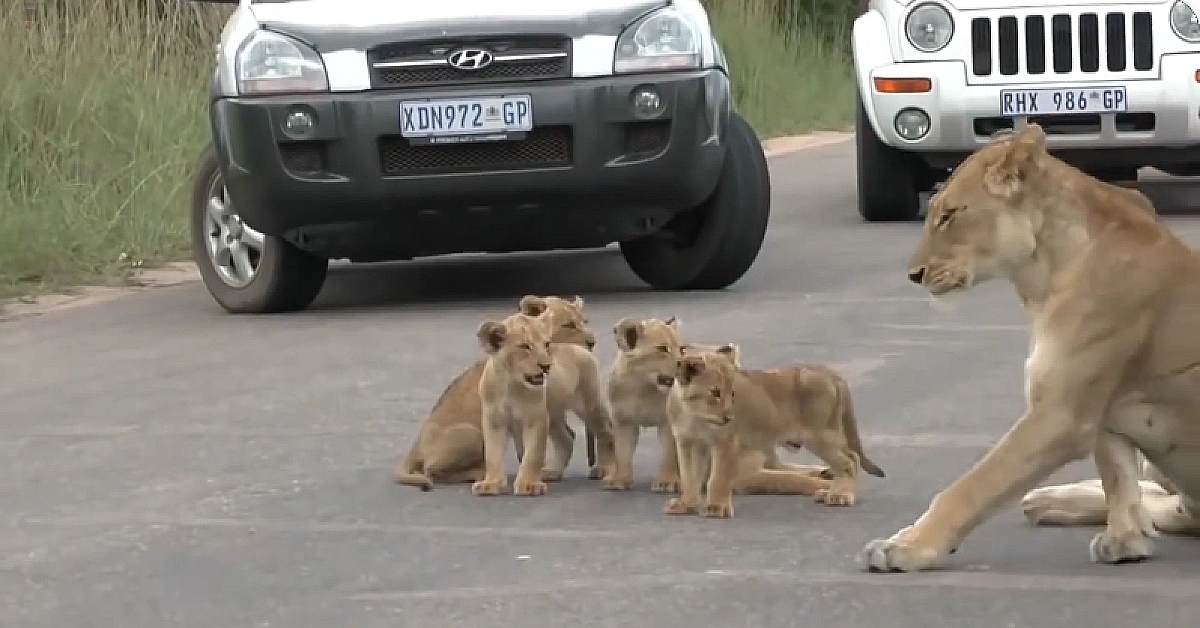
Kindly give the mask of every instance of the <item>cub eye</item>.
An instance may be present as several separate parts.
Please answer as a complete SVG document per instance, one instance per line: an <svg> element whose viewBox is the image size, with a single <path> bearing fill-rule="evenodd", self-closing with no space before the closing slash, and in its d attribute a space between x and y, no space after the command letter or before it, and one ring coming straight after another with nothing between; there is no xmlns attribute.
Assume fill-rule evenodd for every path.
<svg viewBox="0 0 1200 628"><path fill-rule="evenodd" d="M532 350L532 346L528 343L523 343L519 345L519 348L523 350L530 351Z"/></svg>
<svg viewBox="0 0 1200 628"><path fill-rule="evenodd" d="M948 208L939 216L935 226L936 228L941 229L949 225L955 216L956 212L962 207L956 207L952 208Z"/></svg>
<svg viewBox="0 0 1200 628"><path fill-rule="evenodd" d="M661 345L657 347L657 351L661 353L669 353L670 351L669 347L664 345Z"/></svg>
<svg viewBox="0 0 1200 628"><path fill-rule="evenodd" d="M565 323L564 322L563 327L567 329L575 329L577 325L573 322L569 321Z"/></svg>
<svg viewBox="0 0 1200 628"><path fill-rule="evenodd" d="M545 349L549 350L551 345L551 343L547 341L544 344Z"/></svg>
<svg viewBox="0 0 1200 628"><path fill-rule="evenodd" d="M721 395L721 391L718 389L713 389L709 392L713 398L720 399Z"/></svg>

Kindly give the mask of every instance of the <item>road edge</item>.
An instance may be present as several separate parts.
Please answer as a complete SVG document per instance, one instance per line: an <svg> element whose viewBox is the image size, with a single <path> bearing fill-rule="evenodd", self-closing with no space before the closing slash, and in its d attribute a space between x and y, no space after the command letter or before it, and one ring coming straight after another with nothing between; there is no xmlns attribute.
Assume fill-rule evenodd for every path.
<svg viewBox="0 0 1200 628"><path fill-rule="evenodd" d="M100 286L88 285L72 288L70 293L51 293L32 299L17 298L0 300L0 322L9 321L108 302L132 294L155 288L175 286L201 280L195 262L172 262L160 268L138 270L127 279L124 286ZM847 141L853 138L853 132L835 131L819 131L807 134L769 138L762 142L765 154L769 160L804 151Z"/></svg>

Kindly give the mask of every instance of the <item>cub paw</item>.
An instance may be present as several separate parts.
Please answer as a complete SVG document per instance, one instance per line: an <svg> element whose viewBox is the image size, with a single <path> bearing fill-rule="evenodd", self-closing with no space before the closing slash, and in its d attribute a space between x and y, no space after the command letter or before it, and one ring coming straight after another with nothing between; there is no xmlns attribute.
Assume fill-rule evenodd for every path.
<svg viewBox="0 0 1200 628"><path fill-rule="evenodd" d="M705 505L702 515L707 518L732 518L734 514L733 504L729 503L711 503Z"/></svg>
<svg viewBox="0 0 1200 628"><path fill-rule="evenodd" d="M593 480L602 478L606 476L606 473L604 468L598 466L594 466L589 469L588 478Z"/></svg>
<svg viewBox="0 0 1200 628"><path fill-rule="evenodd" d="M942 552L922 545L918 540L910 538L912 528L909 526L902 529L888 539L876 539L866 544L860 555L865 568L871 572L910 572L935 568L943 556Z"/></svg>
<svg viewBox="0 0 1200 628"><path fill-rule="evenodd" d="M547 491L547 485L541 481L517 481L514 486L514 495L519 496L528 496L532 497L545 495Z"/></svg>
<svg viewBox="0 0 1200 628"><path fill-rule="evenodd" d="M609 477L603 480L603 488L606 490L628 490L632 488L632 482L630 479Z"/></svg>
<svg viewBox="0 0 1200 628"><path fill-rule="evenodd" d="M815 495L815 500L828 506L852 506L855 502L855 494L847 492L838 492L828 489L819 489Z"/></svg>
<svg viewBox="0 0 1200 628"><path fill-rule="evenodd" d="M559 470L546 469L541 472L541 480L544 482L560 482L563 478L563 472Z"/></svg>
<svg viewBox="0 0 1200 628"><path fill-rule="evenodd" d="M473 484L471 490L473 495L478 496L494 496L501 495L505 487L502 481L493 481L481 480Z"/></svg>
<svg viewBox="0 0 1200 628"><path fill-rule="evenodd" d="M680 480L677 478L671 478L667 479L656 479L651 486L651 491L658 493L675 493L679 492L680 486Z"/></svg>
<svg viewBox="0 0 1200 628"><path fill-rule="evenodd" d="M688 503L680 498L676 497L669 500L663 512L668 515L689 515L698 513L698 509L696 505Z"/></svg>
<svg viewBox="0 0 1200 628"><path fill-rule="evenodd" d="M1115 534L1107 530L1096 535L1089 544L1089 552L1092 561L1097 563L1116 564L1142 561L1151 557L1154 552L1154 543L1152 538L1140 530L1133 530L1123 533Z"/></svg>
<svg viewBox="0 0 1200 628"><path fill-rule="evenodd" d="M830 467L825 467L816 472L815 476L821 479L828 480L834 480L834 474Z"/></svg>

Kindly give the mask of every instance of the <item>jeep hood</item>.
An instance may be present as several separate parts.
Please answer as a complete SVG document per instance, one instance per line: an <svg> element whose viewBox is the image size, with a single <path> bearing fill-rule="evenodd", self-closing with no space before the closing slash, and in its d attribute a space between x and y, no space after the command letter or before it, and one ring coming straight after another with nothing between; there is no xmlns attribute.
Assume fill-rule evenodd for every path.
<svg viewBox="0 0 1200 628"><path fill-rule="evenodd" d="M301 39L321 52L348 49L364 50L382 43L445 37L560 33L573 37L588 35L618 35L625 26L648 11L671 4L668 0L517 0L509 2L490 0L296 0L288 2L263 2L251 4L250 9L258 22L266 28Z"/></svg>

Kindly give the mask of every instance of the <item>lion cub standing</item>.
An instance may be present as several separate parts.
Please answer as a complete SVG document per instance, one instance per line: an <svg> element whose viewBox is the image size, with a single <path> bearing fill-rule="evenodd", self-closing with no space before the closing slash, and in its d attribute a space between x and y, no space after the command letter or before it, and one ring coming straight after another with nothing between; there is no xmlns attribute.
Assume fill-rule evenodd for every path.
<svg viewBox="0 0 1200 628"><path fill-rule="evenodd" d="M667 409L678 443L682 485L680 496L672 499L665 510L669 514L691 514L699 511L705 446L711 458L704 516L733 517L732 495L734 491L810 494L829 506L846 506L854 504L860 467L878 478L885 474L863 453L847 382L831 368L802 364L777 370L742 369L734 365L735 348L720 352L701 352L687 355L680 361L677 380L668 397ZM827 481L817 473L788 469L766 469L767 455L779 444L792 448L806 447L829 465Z"/></svg>
<svg viewBox="0 0 1200 628"><path fill-rule="evenodd" d="M638 320L627 318L620 320L613 329L619 352L610 369L607 389L612 418L615 447L615 472L604 480L604 488L611 490L625 490L632 487L632 460L642 427L657 427L661 451L658 471L651 487L654 492L673 492L679 489L679 471L675 443L665 412L666 395L674 382L679 360L682 356L678 320L673 316L665 321L657 319Z"/></svg>
<svg viewBox="0 0 1200 628"><path fill-rule="evenodd" d="M488 356L480 378L479 393L482 409L482 431L484 443L484 478L472 485L472 493L479 496L500 495L507 487L508 481L504 461L511 433L518 429L524 452L514 484L513 493L517 495L538 496L545 494L546 486L541 477L546 457L547 441L551 421L547 408L546 382L552 366L549 336L542 320L517 312L499 322L489 321L482 323L477 332L478 340Z"/></svg>

